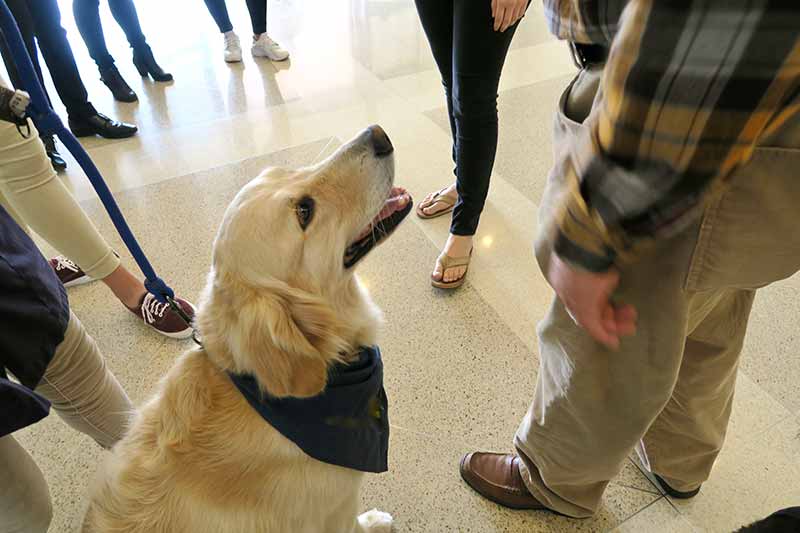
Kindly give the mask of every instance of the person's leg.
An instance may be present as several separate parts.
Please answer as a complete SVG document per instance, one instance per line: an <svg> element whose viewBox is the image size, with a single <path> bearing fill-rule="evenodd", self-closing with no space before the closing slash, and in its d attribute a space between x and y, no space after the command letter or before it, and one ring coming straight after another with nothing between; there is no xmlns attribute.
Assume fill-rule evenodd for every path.
<svg viewBox="0 0 800 533"><path fill-rule="evenodd" d="M223 34L224 42L224 60L227 62L240 62L242 59L242 53L240 41L238 37L233 30L232 24L230 20L226 5L225 0L205 0L206 7L214 20L219 30Z"/></svg>
<svg viewBox="0 0 800 533"><path fill-rule="evenodd" d="M454 16L454 5L456 0L416 0L416 5L419 16L433 55L442 79L453 143L451 153L454 163L454 175L458 176L458 138L453 99ZM433 192L425 197L421 204L421 211L429 216L444 209L444 202L438 202L436 198L444 198L449 206L457 201L458 195L455 183L439 191ZM454 273L460 275L464 272L457 267L448 270L448 276ZM434 271L434 275L442 280L442 273L438 266ZM449 238L444 249L449 249L453 246Z"/></svg>
<svg viewBox="0 0 800 533"><path fill-rule="evenodd" d="M468 256L472 247L472 238L476 232L487 194L497 146L498 129L497 108L497 91L504 61L518 23L504 32L494 32L490 4L479 5L467 0L454 0L453 38L452 113L455 125L454 147L456 164L456 187L458 198L453 211L450 235L444 249L446 255L455 258ZM432 278L437 281L451 282L462 278L466 271L466 265L446 268L438 262Z"/></svg>
<svg viewBox="0 0 800 533"><path fill-rule="evenodd" d="M267 32L267 0L246 0L247 7L249 12L253 33L256 38L262 34Z"/></svg>
<svg viewBox="0 0 800 533"><path fill-rule="evenodd" d="M60 23L61 14L56 0L37 0L31 13L34 23L34 28L40 49L51 74L56 89L67 110L70 128L77 137L99 135L106 138L126 138L136 134L137 126L118 122L98 113L88 100L88 94L82 81L64 29ZM124 101L135 101L135 93L129 92L133 98Z"/></svg>
<svg viewBox="0 0 800 533"><path fill-rule="evenodd" d="M35 391L49 400L53 408L64 421L75 429L90 436L103 447L108 449L121 439L134 413L134 408L121 386L108 368L93 339L88 335L75 315L71 313L63 341L59 345L40 383Z"/></svg>
<svg viewBox="0 0 800 533"><path fill-rule="evenodd" d="M103 31L99 10L99 0L73 0L73 11L77 27L86 45L90 55L95 62L99 70L102 72L114 66L114 60L107 47Z"/></svg>
<svg viewBox="0 0 800 533"><path fill-rule="evenodd" d="M33 21L30 14L25 0L7 0L7 4L16 21L38 79L48 103L52 108L52 102L46 89L39 59L39 52L34 35ZM24 89L22 81L17 71L16 65L5 40L0 36L0 51L13 86L18 89ZM48 156L56 170L66 170L66 163L56 147L55 138L51 135L41 137L45 144Z"/></svg>
<svg viewBox="0 0 800 533"><path fill-rule="evenodd" d="M27 224L22 217L14 208L4 195L1 188L0 191L0 205L14 220L26 234L30 235L30 228L28 228Z"/></svg>
<svg viewBox="0 0 800 533"><path fill-rule="evenodd" d="M0 437L0 470L4 479L0 486L0 530L4 533L47 533L52 517L52 506L48 487L42 472L28 452L10 435Z"/></svg>
<svg viewBox="0 0 800 533"><path fill-rule="evenodd" d="M540 368L534 401L516 435L515 444L525 467L521 471L528 490L546 506L572 516L588 516L596 510L607 482L614 477L631 449L645 436L653 471L683 492L696 488L705 477L721 445L730 408L736 364L753 295L750 291L731 291L728 287L756 287L792 275L800 266L795 226L800 189L793 174L800 144L800 127L796 139L770 139L770 146L782 146L784 157L775 159L772 150L760 151L730 181L730 187L707 208L702 222L652 250L638 262L621 270L621 284L615 300L632 304L640 311L637 336L624 340L620 352L605 351L572 321L558 301L540 327ZM555 125L554 146L558 163L581 128L584 116L569 115L565 110L587 108L583 105L568 105L571 100L592 100L596 78L582 71L561 99ZM553 168L541 204L537 259L546 273L554 230L554 212L565 189L563 167ZM751 246L742 249L742 235L757 225L761 231L749 238L764 249L753 255ZM771 189L752 178L754 174L769 176Z"/></svg>
<svg viewBox="0 0 800 533"><path fill-rule="evenodd" d="M62 253L77 263L90 276L96 279L102 279L108 276L120 266L120 261L53 170L37 137L23 138L11 123L0 123L0 190L22 219L39 235ZM32 132L36 131L32 125Z"/></svg>
<svg viewBox="0 0 800 533"><path fill-rule="evenodd" d="M133 51L133 62L141 76L152 76L154 81L166 82L174 80L172 75L166 72L158 65L142 31L135 5L132 0L109 0L109 5L113 16L118 24L122 29Z"/></svg>
<svg viewBox="0 0 800 533"><path fill-rule="evenodd" d="M620 471L627 457L668 402L678 377L690 315L690 304L682 287L696 239L696 227L665 244L662 250L621 273L622 286L615 296L621 302L634 305L639 313L637 335L623 341L620 350L613 352L600 345L575 323L557 298L539 328L539 350L540 362L534 399L517 432L514 443L524 466L521 470L523 480L533 496L549 508L572 517L588 517L597 510L606 486Z"/></svg>
<svg viewBox="0 0 800 533"><path fill-rule="evenodd" d="M65 30L60 24L61 14L56 0L37 0L35 8L30 10L38 43L45 61L52 75L53 82L60 97L65 106L70 117L83 119L96 114L95 110L88 100L88 94L80 76Z"/></svg>
<svg viewBox="0 0 800 533"><path fill-rule="evenodd" d="M109 0L109 7L114 18L125 34L127 40L132 48L136 51L143 51L147 46L146 39L142 31L136 8L132 0Z"/></svg>
<svg viewBox="0 0 800 533"><path fill-rule="evenodd" d="M226 33L233 30L233 26L230 20L225 0L204 0L207 8L210 14L214 20L218 28L221 33Z"/></svg>
<svg viewBox="0 0 800 533"><path fill-rule="evenodd" d="M636 265L624 269L617 297L620 302L633 304L639 312L638 335L624 340L619 352L611 352L593 340L570 317L557 298L539 328L540 363L534 399L516 434L515 445L524 466L521 470L523 481L533 496L549 508L570 516L585 517L595 513L607 484L619 471L630 452L668 402L678 375L684 343L687 335L690 309L683 287L697 235L697 228L691 228L682 234L664 243ZM560 155L581 130L584 116L566 115L570 100L585 101L594 97L595 84L586 83L586 71L580 73L561 98L554 128L554 146L557 162L563 161ZM536 250L540 267L546 272L552 245L555 217L553 211L566 187L564 170L558 163L551 171L543 196Z"/></svg>
<svg viewBox="0 0 800 533"><path fill-rule="evenodd" d="M457 185L459 200L453 211L451 234L462 236L472 236L476 231L487 194L496 151L498 130L497 105L497 93L500 77L507 52L518 24L503 32L494 32L490 4L478 5L468 0L454 0L453 60L453 111L456 127L456 137Z"/></svg>
<svg viewBox="0 0 800 533"><path fill-rule="evenodd" d="M23 227L28 226L63 254L77 263L86 274L95 279L102 279L126 307L135 307L146 292L142 282L123 267L117 257L50 166L35 136L25 139L20 136L12 124L2 122L0 129L0 192L12 209L8 210Z"/></svg>
<svg viewBox="0 0 800 533"><path fill-rule="evenodd" d="M91 222L50 166L40 141L35 136L36 130L31 123L32 136L26 139L19 134L13 124L0 121L0 192L13 207L17 216L54 247L73 261L91 278L101 279L124 305L146 323L167 336L182 338L191 335L191 330L174 311L147 297L147 292L141 281L122 266L119 259ZM179 303L186 313L192 316L194 312L191 304L177 297ZM142 307L147 307L159 311L145 313Z"/></svg>
<svg viewBox="0 0 800 533"><path fill-rule="evenodd" d="M722 447L731 411L739 359L745 336L748 319L755 294L753 290L732 290L717 293L716 299L692 299L690 334L686 341L679 377L669 402L649 430L644 440L647 455L652 471L660 476L673 489L683 492L695 491L708 477L715 460Z"/></svg>
<svg viewBox="0 0 800 533"><path fill-rule="evenodd" d="M44 86L44 80L39 59L39 51L35 41L34 28L34 24L25 0L7 0L6 3L15 19L29 55L35 71L50 104L50 99ZM18 74L16 66L4 38L0 37L0 50L12 84L16 89L24 89L22 81Z"/></svg>
<svg viewBox="0 0 800 533"><path fill-rule="evenodd" d="M251 52L254 57L265 57L273 61L283 61L289 58L289 52L281 47L279 43L276 42L267 35L267 0L246 0L253 31L253 36Z"/></svg>
<svg viewBox="0 0 800 533"><path fill-rule="evenodd" d="M453 139L452 157L455 165L456 161L456 151L457 134L452 102L453 44L453 0L415 0L416 6L420 20L442 79L442 84L444 88L452 139ZM455 185L453 185L452 190L447 192L455 198ZM424 210L428 215L437 210L429 208Z"/></svg>

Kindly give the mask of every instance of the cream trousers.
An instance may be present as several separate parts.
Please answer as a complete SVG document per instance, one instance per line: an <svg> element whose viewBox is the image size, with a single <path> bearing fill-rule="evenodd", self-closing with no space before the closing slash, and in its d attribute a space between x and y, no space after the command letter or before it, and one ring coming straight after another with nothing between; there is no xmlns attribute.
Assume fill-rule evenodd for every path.
<svg viewBox="0 0 800 533"><path fill-rule="evenodd" d="M64 339L59 345L36 392L48 399L56 413L70 426L90 436L104 448L109 448L121 438L134 411L132 404L100 354L94 340L87 334L79 320L71 313ZM0 485L0 533L42 533L47 531L52 515L49 491L43 475L33 459L11 435L0 437L0 471L4 480Z"/></svg>
<svg viewBox="0 0 800 533"><path fill-rule="evenodd" d="M732 176L730 189L710 202L701 221L681 234L665 242L636 263L621 269L621 284L614 298L636 306L639 316L637 336L623 340L620 351L612 353L595 342L573 322L557 298L539 327L540 367L533 401L515 436L515 445L523 461L522 476L533 495L552 509L573 517L588 517L598 510L606 485L616 476L636 444L643 441L651 469L677 490L688 491L705 482L722 447L731 410L739 358L756 289L794 274L800 267L800 178L800 121L795 120L757 146L752 160ZM556 162L571 138L579 133L595 96L597 72L582 71L561 98L555 124ZM553 209L564 190L561 169L553 168L540 209L540 233L536 248L539 265L546 270L554 229Z"/></svg>
<svg viewBox="0 0 800 533"><path fill-rule="evenodd" d="M54 171L46 154L35 127L31 124L29 137L23 137L13 123L0 121L0 203L26 232L30 228L61 253L76 263L92 278L101 279L109 275L120 265L120 261Z"/></svg>

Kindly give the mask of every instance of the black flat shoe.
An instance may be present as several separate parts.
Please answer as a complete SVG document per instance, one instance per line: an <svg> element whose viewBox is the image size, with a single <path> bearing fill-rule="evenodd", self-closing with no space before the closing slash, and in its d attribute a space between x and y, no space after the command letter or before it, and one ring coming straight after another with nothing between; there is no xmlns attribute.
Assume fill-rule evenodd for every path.
<svg viewBox="0 0 800 533"><path fill-rule="evenodd" d="M101 80L110 90L115 100L129 103L139 100L136 94L124 80L116 67L113 65L100 71L101 76Z"/></svg>
<svg viewBox="0 0 800 533"><path fill-rule="evenodd" d="M131 137L138 131L138 127L134 125L116 121L100 113L97 113L88 117L79 119L69 118L69 128L76 137L83 137L95 135L110 139L119 139Z"/></svg>
<svg viewBox="0 0 800 533"><path fill-rule="evenodd" d="M48 156L55 171L59 172L64 170L68 167L65 161L56 149L55 140L53 136L48 136L40 138L44 145L47 156Z"/></svg>
<svg viewBox="0 0 800 533"><path fill-rule="evenodd" d="M679 491L673 488L662 478L657 474L653 473L653 475L659 484L666 494L674 498L679 499L688 499L692 498L698 494L700 490L700 487L691 491Z"/></svg>
<svg viewBox="0 0 800 533"><path fill-rule="evenodd" d="M173 80L172 74L165 72L156 62L149 46L134 51L133 62L141 76L146 77L149 75L155 82L168 82Z"/></svg>

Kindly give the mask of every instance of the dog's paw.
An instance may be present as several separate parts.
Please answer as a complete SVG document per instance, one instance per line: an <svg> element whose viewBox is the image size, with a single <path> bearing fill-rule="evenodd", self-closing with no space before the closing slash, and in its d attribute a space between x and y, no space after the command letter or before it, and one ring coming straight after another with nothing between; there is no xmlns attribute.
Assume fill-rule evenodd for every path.
<svg viewBox="0 0 800 533"><path fill-rule="evenodd" d="M365 512L358 516L358 522L364 531L370 533L391 533L393 520L392 516L387 513L375 509Z"/></svg>

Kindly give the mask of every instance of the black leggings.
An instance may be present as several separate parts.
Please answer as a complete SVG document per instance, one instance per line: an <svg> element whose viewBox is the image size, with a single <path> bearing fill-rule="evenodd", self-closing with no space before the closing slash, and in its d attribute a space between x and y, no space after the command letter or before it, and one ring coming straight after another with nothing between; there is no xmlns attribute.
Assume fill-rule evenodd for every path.
<svg viewBox="0 0 800 533"><path fill-rule="evenodd" d="M488 191L497 146L498 124L496 99L499 81L504 61L518 23L501 33L494 31L490 0L415 0L420 19L442 77L446 97L453 143L452 153L455 166L458 200L453 212L450 233L457 235L471 236L475 234Z"/></svg>
<svg viewBox="0 0 800 533"><path fill-rule="evenodd" d="M107 48L104 36L99 13L99 0L73 0L73 11L77 26L92 58L101 71L114 65L114 60ZM136 51L142 51L146 46L146 40L140 25L136 9L132 0L108 0L109 5L112 15L125 34L130 46Z"/></svg>
<svg viewBox="0 0 800 533"><path fill-rule="evenodd" d="M267 0L246 0L251 22L253 33L257 35L267 32ZM231 31L233 27L229 17L226 5L225 0L204 0L209 12L217 25L221 33Z"/></svg>

